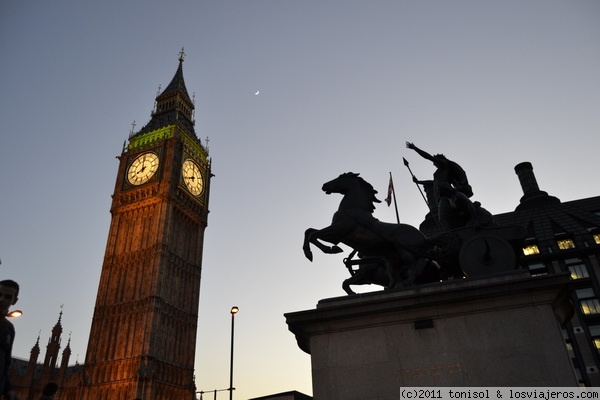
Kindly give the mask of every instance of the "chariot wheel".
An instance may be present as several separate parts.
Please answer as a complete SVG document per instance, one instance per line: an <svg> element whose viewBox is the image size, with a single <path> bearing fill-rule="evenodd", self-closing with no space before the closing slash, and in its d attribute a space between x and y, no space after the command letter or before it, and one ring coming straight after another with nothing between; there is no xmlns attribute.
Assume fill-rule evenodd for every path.
<svg viewBox="0 0 600 400"><path fill-rule="evenodd" d="M470 237L463 242L459 252L459 263L462 270L466 277L481 276L514 270L516 263L516 256L513 248L508 241L500 237L486 233L480 233Z"/></svg>

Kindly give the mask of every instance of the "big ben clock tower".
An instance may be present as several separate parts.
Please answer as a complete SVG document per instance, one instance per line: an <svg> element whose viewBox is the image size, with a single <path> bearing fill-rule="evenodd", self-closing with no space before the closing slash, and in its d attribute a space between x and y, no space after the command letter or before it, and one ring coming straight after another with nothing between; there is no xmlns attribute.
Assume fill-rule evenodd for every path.
<svg viewBox="0 0 600 400"><path fill-rule="evenodd" d="M185 86L182 69L184 53L182 49L177 70L170 84L157 97L151 120L138 132L133 132L121 155L111 209L112 216L86 355L81 399L100 400L132 400L137 398L147 400L191 399L194 395L194 365L204 231L207 225L211 165L207 150L196 136L193 118L194 105Z"/></svg>

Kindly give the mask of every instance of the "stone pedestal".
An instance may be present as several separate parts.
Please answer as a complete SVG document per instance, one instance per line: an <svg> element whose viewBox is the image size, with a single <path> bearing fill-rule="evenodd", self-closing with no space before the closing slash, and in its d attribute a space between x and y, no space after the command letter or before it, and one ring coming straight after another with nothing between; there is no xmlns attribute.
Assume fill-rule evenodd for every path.
<svg viewBox="0 0 600 400"><path fill-rule="evenodd" d="M527 273L511 273L503 275L478 279L464 279L395 291L380 292L321 300L316 309L285 314L289 328L294 333L301 349L311 355L314 400L398 400L400 386L480 386L578 386L559 326L570 318L573 310L569 297L569 276L564 274L532 277Z"/></svg>

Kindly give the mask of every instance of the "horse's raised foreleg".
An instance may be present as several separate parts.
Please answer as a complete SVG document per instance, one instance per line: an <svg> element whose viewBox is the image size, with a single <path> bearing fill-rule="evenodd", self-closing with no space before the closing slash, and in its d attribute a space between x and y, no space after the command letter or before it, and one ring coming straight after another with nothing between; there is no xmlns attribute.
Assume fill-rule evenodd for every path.
<svg viewBox="0 0 600 400"><path fill-rule="evenodd" d="M310 248L310 235L317 230L313 228L308 228L305 232L304 238L303 249L306 258L310 260L312 263L313 257L312 252Z"/></svg>
<svg viewBox="0 0 600 400"><path fill-rule="evenodd" d="M337 235L335 230L331 229L331 226L320 230L314 228L310 228L305 231L305 235L303 247L304 254L311 262L313 258L310 247L311 243L325 253L330 254L336 254L344 251L336 245L340 241L336 239ZM332 246L328 246L322 243L320 240L326 241L335 244Z"/></svg>

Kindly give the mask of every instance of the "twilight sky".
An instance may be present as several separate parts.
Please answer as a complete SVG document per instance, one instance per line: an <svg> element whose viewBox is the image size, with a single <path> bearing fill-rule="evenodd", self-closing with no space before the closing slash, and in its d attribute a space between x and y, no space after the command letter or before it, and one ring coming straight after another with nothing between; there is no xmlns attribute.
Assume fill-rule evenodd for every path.
<svg viewBox="0 0 600 400"><path fill-rule="evenodd" d="M185 48L184 74L188 91L196 96L196 134L209 142L213 168L209 222L206 233L196 360L197 389L207 391L229 387L229 308L236 304L235 398L240 400L291 390L311 394L310 357L299 350L282 314L313 308L320 299L344 295L340 282L349 276L341 261L346 254L326 255L316 251L313 264L300 251L305 228L327 226L342 197L321 193L320 185L346 171L358 172L385 197L389 172L393 172L401 222L418 226L428 210L401 160L406 156L419 179L430 179L434 165L404 147L407 140L432 153L443 153L466 169L477 200L493 214L513 211L523 194L513 167L524 160L532 163L540 188L565 201L600 195L595 168L600 147L600 2L593 0L422 0L317 0L75 1L0 1L0 185L0 277L17 279L22 285L14 355L26 359L39 334L42 353L62 307L63 345L71 333L72 360L83 364L110 219L109 210L120 152L135 120L137 130L147 123L160 85L164 88L176 72L179 49ZM395 222L394 210L381 203L374 214L380 221Z"/></svg>

